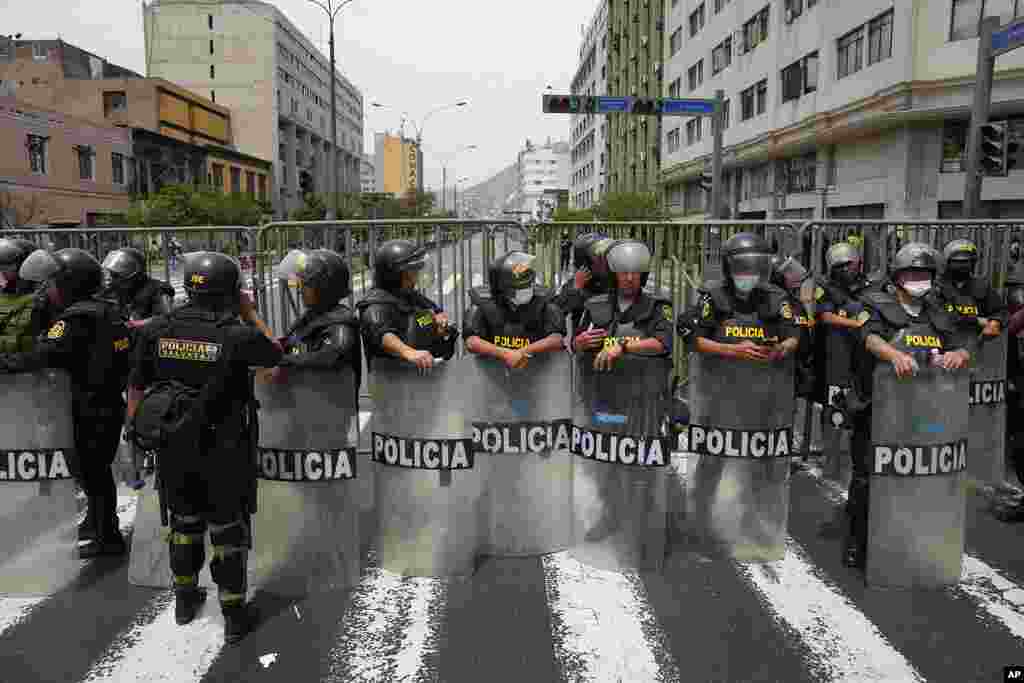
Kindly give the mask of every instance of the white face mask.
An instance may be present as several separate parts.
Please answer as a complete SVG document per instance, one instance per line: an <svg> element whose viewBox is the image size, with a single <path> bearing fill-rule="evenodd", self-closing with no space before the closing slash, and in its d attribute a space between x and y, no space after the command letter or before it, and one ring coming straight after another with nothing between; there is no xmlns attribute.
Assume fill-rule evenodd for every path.
<svg viewBox="0 0 1024 683"><path fill-rule="evenodd" d="M907 294L916 299L924 297L931 289L932 285L931 281L923 281L919 282L911 282L903 284L902 287Z"/></svg>
<svg viewBox="0 0 1024 683"><path fill-rule="evenodd" d="M513 296L514 303L518 306L523 306L531 302L534 295L534 291L533 287L530 287L522 289L516 290Z"/></svg>
<svg viewBox="0 0 1024 683"><path fill-rule="evenodd" d="M744 295L749 294L757 285L760 279L757 275L750 276L745 275L743 276L734 276L733 279L734 286L739 294Z"/></svg>

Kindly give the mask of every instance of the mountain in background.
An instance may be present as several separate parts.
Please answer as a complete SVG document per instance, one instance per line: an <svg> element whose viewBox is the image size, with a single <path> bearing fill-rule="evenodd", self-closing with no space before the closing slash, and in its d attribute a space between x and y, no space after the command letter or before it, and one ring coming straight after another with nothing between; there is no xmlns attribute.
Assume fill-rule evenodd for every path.
<svg viewBox="0 0 1024 683"><path fill-rule="evenodd" d="M461 189L459 193L459 203L465 207L464 212L469 216L482 218L491 216L502 218L502 211L509 209L514 209L513 203L517 185L517 165L513 163L487 180L474 186ZM453 193L449 188L446 205L451 206L454 200Z"/></svg>

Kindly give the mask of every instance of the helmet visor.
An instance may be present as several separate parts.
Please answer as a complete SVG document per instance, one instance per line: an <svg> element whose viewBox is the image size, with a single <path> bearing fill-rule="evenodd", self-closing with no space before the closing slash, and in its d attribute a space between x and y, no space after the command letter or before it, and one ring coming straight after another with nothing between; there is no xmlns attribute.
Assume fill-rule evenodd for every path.
<svg viewBox="0 0 1024 683"><path fill-rule="evenodd" d="M141 271L137 260L127 253L122 251L113 251L107 255L102 264L102 268L118 278L130 278L136 275Z"/></svg>
<svg viewBox="0 0 1024 683"><path fill-rule="evenodd" d="M279 264L274 268L275 278L287 280L290 287L295 288L300 287L309 261L310 255L308 251L297 249L290 250Z"/></svg>
<svg viewBox="0 0 1024 683"><path fill-rule="evenodd" d="M45 250L39 249L30 254L23 263L18 271L19 277L24 280L41 283L48 281L56 275L61 269L60 265L50 252Z"/></svg>
<svg viewBox="0 0 1024 683"><path fill-rule="evenodd" d="M530 254L528 257L519 257L516 262L508 266L509 269L507 277L503 283L510 289L514 290L530 288L534 286L537 275L535 267L536 257Z"/></svg>
<svg viewBox="0 0 1024 683"><path fill-rule="evenodd" d="M770 277L771 269L771 258L770 254L751 253L734 255L729 257L729 264L732 277L757 276L760 282L768 282Z"/></svg>
<svg viewBox="0 0 1024 683"><path fill-rule="evenodd" d="M607 260L610 271L616 273L649 273L651 261L651 253L645 244L637 242L628 242L615 245L608 251Z"/></svg>

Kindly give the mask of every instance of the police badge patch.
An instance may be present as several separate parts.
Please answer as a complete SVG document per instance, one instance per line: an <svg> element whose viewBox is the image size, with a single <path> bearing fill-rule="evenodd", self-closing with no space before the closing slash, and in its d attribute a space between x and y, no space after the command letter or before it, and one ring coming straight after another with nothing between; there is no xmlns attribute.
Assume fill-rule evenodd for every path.
<svg viewBox="0 0 1024 683"><path fill-rule="evenodd" d="M709 320L711 317L712 312L711 303L709 298L705 298L702 309L701 315L702 319Z"/></svg>
<svg viewBox="0 0 1024 683"><path fill-rule="evenodd" d="M781 310L781 314L784 319L789 320L793 320L793 312L791 307L789 303L783 303Z"/></svg>
<svg viewBox="0 0 1024 683"><path fill-rule="evenodd" d="M863 311L856 317L857 321L862 322L866 322L871 319L871 314L867 311Z"/></svg>
<svg viewBox="0 0 1024 683"><path fill-rule="evenodd" d="M47 334L47 338L53 340L60 339L64 336L66 328L66 323L62 320L52 325Z"/></svg>
<svg viewBox="0 0 1024 683"><path fill-rule="evenodd" d="M823 298L825 293L822 287L819 286L815 288L814 295L815 301L819 301Z"/></svg>
<svg viewBox="0 0 1024 683"><path fill-rule="evenodd" d="M665 304L662 308L662 314L665 320L670 322L673 320L672 315L672 307Z"/></svg>

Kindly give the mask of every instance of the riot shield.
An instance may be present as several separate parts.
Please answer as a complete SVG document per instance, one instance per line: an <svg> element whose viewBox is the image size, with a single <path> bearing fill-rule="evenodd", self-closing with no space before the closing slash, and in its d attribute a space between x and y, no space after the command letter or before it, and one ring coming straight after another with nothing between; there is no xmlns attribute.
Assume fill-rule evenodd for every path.
<svg viewBox="0 0 1024 683"><path fill-rule="evenodd" d="M358 581L360 569L359 497L354 495L359 467L355 459L355 416L357 412L354 375L349 367L335 371L289 370L286 381L275 384L256 382L255 388L260 407L260 440L256 465L258 480L258 509L253 519L254 540L248 566L249 586L282 595L302 596L321 591L349 588ZM165 528L162 528L153 478L140 494L135 537L131 553L129 580L138 586L167 587L171 579ZM200 585L214 586L207 564L200 573ZM207 558L212 557L207 534Z"/></svg>
<svg viewBox="0 0 1024 683"><path fill-rule="evenodd" d="M375 492L377 516L376 543L381 568L407 576L466 577L474 573L476 557L483 537L483 493L490 463L484 458L475 458L467 406L484 398L472 396L473 381L464 359L436 363L430 371L423 374L410 364L393 358L375 358L368 382L374 410L371 422L371 457L375 471Z"/></svg>
<svg viewBox="0 0 1024 683"><path fill-rule="evenodd" d="M544 554L566 549L570 545L572 526L572 460L569 451L569 438L571 429L570 356L564 352L536 354L525 369L509 370L500 362L488 357L469 356L463 360L467 372L476 372L471 381L478 400L471 407L473 434L478 460L489 460L488 477L485 489L485 518L482 552L497 556L523 556Z"/></svg>
<svg viewBox="0 0 1024 683"><path fill-rule="evenodd" d="M573 399L573 428L570 437L570 449L575 458L573 471L573 555L586 564L614 570L633 569L661 571L665 560L668 507L668 467L674 440L662 433L668 405L668 380L671 369L670 359L624 354L611 372L599 372L593 368L595 353L577 353L574 359L576 381Z"/></svg>
<svg viewBox="0 0 1024 683"><path fill-rule="evenodd" d="M938 368L923 367L913 379L898 379L890 364L880 364L875 368L872 415L871 452L867 454L871 474L867 550L866 578L868 585L911 588L938 587L958 583L961 577L966 499L966 470L969 423L968 396L970 377L967 371L948 372Z"/></svg>
<svg viewBox="0 0 1024 683"><path fill-rule="evenodd" d="M688 477L687 506L687 525L691 538L705 551L740 561L772 561L784 558L788 516L790 466L794 410L794 371L792 357L780 363L742 362L708 354L692 353L689 360L691 425L679 436L679 451L691 454L692 474Z"/></svg>
<svg viewBox="0 0 1024 683"><path fill-rule="evenodd" d="M971 477L981 483L998 487L1006 485L1005 466L1006 385L1007 339L1005 333L996 338L986 338L978 346L972 366L969 394L970 454L967 471Z"/></svg>
<svg viewBox="0 0 1024 683"><path fill-rule="evenodd" d="M78 507L69 465L73 447L72 394L69 374L62 370L47 369L39 372L0 375L0 424L4 425L0 436L0 594L27 595L48 594L62 587L76 575L81 566L76 550Z"/></svg>

